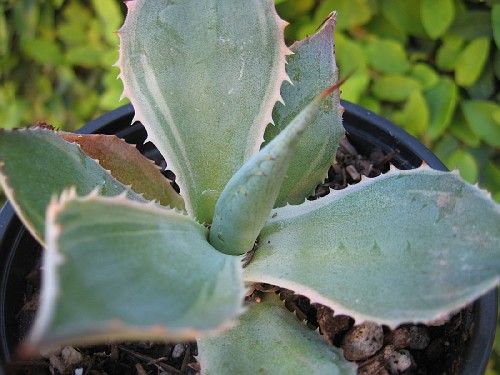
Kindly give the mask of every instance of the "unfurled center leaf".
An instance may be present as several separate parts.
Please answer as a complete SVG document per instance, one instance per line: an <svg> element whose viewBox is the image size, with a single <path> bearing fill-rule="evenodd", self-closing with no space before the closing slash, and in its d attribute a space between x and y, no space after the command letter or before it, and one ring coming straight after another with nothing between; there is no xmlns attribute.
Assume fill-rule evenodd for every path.
<svg viewBox="0 0 500 375"><path fill-rule="evenodd" d="M317 115L321 104L342 83L339 82L325 90L314 98L291 122L287 127L257 154L247 161L239 171L231 178L217 202L214 218L210 233L210 242L215 247L226 254L240 255L252 249L254 243L269 215L279 193L291 159L302 134L308 125L313 122Z"/></svg>

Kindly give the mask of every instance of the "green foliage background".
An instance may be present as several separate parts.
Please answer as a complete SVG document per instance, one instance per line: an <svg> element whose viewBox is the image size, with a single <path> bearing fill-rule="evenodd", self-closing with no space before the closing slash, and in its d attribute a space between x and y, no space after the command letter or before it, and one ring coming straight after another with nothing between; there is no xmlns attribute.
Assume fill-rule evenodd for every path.
<svg viewBox="0 0 500 375"><path fill-rule="evenodd" d="M464 178L472 182L478 181L500 201L500 92L500 0L276 0L279 13L292 24L285 30L289 43L313 33L332 9L339 10L336 40L338 65L342 76L356 69L354 74L342 88L343 98L360 104L392 120L425 143L451 168L458 168ZM45 122L67 130L77 129L89 120L124 103L118 101L122 90L121 82L115 78L119 71L111 65L117 60L118 39L115 32L122 23L125 8L120 0L0 0L0 127L10 128ZM498 335L488 374L500 374L500 342Z"/></svg>

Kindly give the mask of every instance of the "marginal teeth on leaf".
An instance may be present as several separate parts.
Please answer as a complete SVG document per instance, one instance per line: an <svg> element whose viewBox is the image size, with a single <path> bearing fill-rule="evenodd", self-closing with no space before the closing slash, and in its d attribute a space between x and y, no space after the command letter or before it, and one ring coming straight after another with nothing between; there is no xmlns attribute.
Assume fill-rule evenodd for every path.
<svg viewBox="0 0 500 375"><path fill-rule="evenodd" d="M124 0L124 3L127 7L129 12L130 12L136 9L137 4L135 0Z"/></svg>
<svg viewBox="0 0 500 375"><path fill-rule="evenodd" d="M422 161L422 163L420 167L417 169L425 169L432 170L432 168L424 161Z"/></svg>
<svg viewBox="0 0 500 375"><path fill-rule="evenodd" d="M389 166L389 171L394 172L399 170L395 165L391 163Z"/></svg>
<svg viewBox="0 0 500 375"><path fill-rule="evenodd" d="M116 196L118 199L122 199L123 197L123 199L127 197L127 192L125 191ZM143 196L142 194L138 194L139 196ZM131 189L131 186L128 188Z"/></svg>

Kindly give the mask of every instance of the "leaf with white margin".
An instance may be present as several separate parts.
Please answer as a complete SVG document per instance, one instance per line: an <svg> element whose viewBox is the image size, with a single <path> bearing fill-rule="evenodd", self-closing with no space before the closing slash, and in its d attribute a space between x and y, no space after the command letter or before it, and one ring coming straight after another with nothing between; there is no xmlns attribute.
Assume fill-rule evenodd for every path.
<svg viewBox="0 0 500 375"><path fill-rule="evenodd" d="M174 189L170 184L169 180L165 178L158 167L150 160L140 153L137 148L114 135L92 134L77 134L65 132L58 132L59 135L69 142L77 143L88 156L98 161L100 165L111 173L111 175L124 184L131 187L135 191L143 194L147 200L156 200L162 205L184 210L184 202L182 198Z"/></svg>
<svg viewBox="0 0 500 375"><path fill-rule="evenodd" d="M278 17L272 0L235 1L231 0L210 0L160 1L135 0L126 2L128 13L124 24L118 33L120 37L120 57L118 62L124 87L124 95L129 98L135 109L136 119L143 123L148 133L148 139L154 143L176 175L189 214L204 223L211 223L216 201L228 181L247 159L259 150L265 128L271 120L273 106L280 98L280 85L288 78L285 71L285 56L291 53L284 43L284 27L288 24Z"/></svg>
<svg viewBox="0 0 500 375"><path fill-rule="evenodd" d="M207 229L186 215L157 205L134 202L123 197L105 198L94 194L78 199L73 193L65 191L59 202L53 201L47 211L47 246L43 261L44 270L41 294L41 304L28 343L37 347L51 347L62 344L89 344L120 340L188 340L229 328L243 311L244 287L242 280L241 258L223 255L207 243Z"/></svg>
<svg viewBox="0 0 500 375"><path fill-rule="evenodd" d="M309 374L356 375L356 365L344 359L341 350L326 344L325 340L316 332L310 329L300 322L291 312L287 310L277 296L268 294L261 303L251 305L249 311L241 317L240 323L230 330L216 337L203 338L198 341L198 351L202 374L216 375L231 374Z"/></svg>
<svg viewBox="0 0 500 375"><path fill-rule="evenodd" d="M321 105L343 82L337 82L316 96L312 100L290 123L287 127L268 144L242 166L229 181L220 196L216 204L214 217L210 232L210 243L219 250L229 255L241 255L251 250L274 205L297 145L307 126L315 120Z"/></svg>
<svg viewBox="0 0 500 375"><path fill-rule="evenodd" d="M30 128L17 130L0 132L0 184L21 220L31 233L40 243L44 244L45 219L46 209L52 197L59 194L65 189L75 186L78 194L85 195L99 187L101 195L113 196L126 191L129 198L140 201L146 201L143 197L116 180L94 160L84 154L78 145L67 142L51 130L43 128Z"/></svg>
<svg viewBox="0 0 500 375"><path fill-rule="evenodd" d="M260 237L260 245L244 273L244 281L269 283L293 290L333 309L338 313L353 316L357 321L370 320L393 327L405 322L428 322L442 319L495 287L500 280L500 209L484 191L466 183L455 173L435 171L426 166L407 171L392 169L387 174L360 182L341 191L332 191L328 196L296 206L289 206L275 210Z"/></svg>
<svg viewBox="0 0 500 375"><path fill-rule="evenodd" d="M287 71L294 85L284 83L280 90L285 104L277 103L273 113L274 125L269 125L266 130L265 139L269 141L282 131L285 127L324 87L337 81L338 77L338 71L335 60L334 41L333 35L336 21L336 13L332 13L326 20L318 32L313 35L293 44L290 49L295 53L287 59ZM324 180L335 156L335 152L344 133L339 93L335 92L325 103L317 118L305 131L299 142L289 167L275 206L282 206L287 203L298 204L303 202L305 198L313 194L316 186Z"/></svg>

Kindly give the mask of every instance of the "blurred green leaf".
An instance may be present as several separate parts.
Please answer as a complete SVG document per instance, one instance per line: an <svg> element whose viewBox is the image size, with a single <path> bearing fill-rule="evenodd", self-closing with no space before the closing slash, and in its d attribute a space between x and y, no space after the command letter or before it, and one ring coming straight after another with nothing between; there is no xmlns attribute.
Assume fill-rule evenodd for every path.
<svg viewBox="0 0 500 375"><path fill-rule="evenodd" d="M495 147L500 147L500 123L496 122L494 116L499 109L499 105L490 101L478 100L470 100L462 102L462 110L467 121L472 130L485 142Z"/></svg>
<svg viewBox="0 0 500 375"><path fill-rule="evenodd" d="M366 72L360 72L352 75L342 86L341 91L343 99L356 103L358 103L360 99L366 91L369 85L370 81L370 75Z"/></svg>
<svg viewBox="0 0 500 375"><path fill-rule="evenodd" d="M1 3L0 6L0 56L2 56L6 55L8 50L9 50L9 32L7 27L7 23L5 17L5 12L4 7Z"/></svg>
<svg viewBox="0 0 500 375"><path fill-rule="evenodd" d="M21 126L21 121L23 114L27 111L29 106L24 99L16 99L16 87L13 81L5 81L0 87L0 127L9 129Z"/></svg>
<svg viewBox="0 0 500 375"><path fill-rule="evenodd" d="M407 131L416 136L421 136L426 131L429 121L429 111L425 99L420 91L413 91L409 96L401 112L398 112L393 115L393 120L398 124L402 125Z"/></svg>
<svg viewBox="0 0 500 375"><path fill-rule="evenodd" d="M497 108L497 109L493 111L493 119L497 125L500 125L500 108Z"/></svg>
<svg viewBox="0 0 500 375"><path fill-rule="evenodd" d="M484 176L488 190L494 193L496 192L500 193L500 166L493 162L489 161L484 169ZM500 355L500 336L497 336L496 339L495 349Z"/></svg>
<svg viewBox="0 0 500 375"><path fill-rule="evenodd" d="M469 41L480 37L486 37L490 39L492 35L491 21L491 17L488 11L482 10L469 10L465 8L465 1L455 1L456 9L456 15L455 20L449 30L449 33L457 35Z"/></svg>
<svg viewBox="0 0 500 375"><path fill-rule="evenodd" d="M346 74L350 71L354 69L358 72L367 71L367 58L364 50L359 43L354 42L353 40L341 33L336 33L335 37L336 47L336 55L337 63L342 74Z"/></svg>
<svg viewBox="0 0 500 375"><path fill-rule="evenodd" d="M381 77L375 81L372 87L372 91L376 98L387 101L396 102L404 101L406 99L415 91L419 91L421 87L420 83L416 80L412 78L401 75L387 75Z"/></svg>
<svg viewBox="0 0 500 375"><path fill-rule="evenodd" d="M474 132L472 130L461 112L462 111L457 111L457 112L449 128L450 133L454 135L458 139L466 145L472 147L478 147L480 144L480 139L478 135Z"/></svg>
<svg viewBox="0 0 500 375"><path fill-rule="evenodd" d="M92 5L96 12L105 31L104 35L107 40L110 44L115 44L117 41L117 35L115 34L119 27L121 26L122 18L121 12L117 0L92 0Z"/></svg>
<svg viewBox="0 0 500 375"><path fill-rule="evenodd" d="M492 8L491 17L491 22L493 31L493 35L497 48L500 49L500 2L499 4L495 4Z"/></svg>
<svg viewBox="0 0 500 375"><path fill-rule="evenodd" d="M428 134L431 140L435 140L442 135L450 123L457 104L458 96L458 90L454 82L446 77L442 77L435 86L425 91L425 96L430 112L430 122Z"/></svg>
<svg viewBox="0 0 500 375"><path fill-rule="evenodd" d="M293 20L294 21L298 19L303 15L311 11L315 5L315 0L275 0L275 4L277 5L277 10L281 17L289 21Z"/></svg>
<svg viewBox="0 0 500 375"><path fill-rule="evenodd" d="M427 89L437 84L439 80L439 76L437 72L433 68L427 64L423 63L417 63L412 65L410 73L412 77L418 80L421 84L423 89Z"/></svg>
<svg viewBox="0 0 500 375"><path fill-rule="evenodd" d="M448 35L443 38L443 43L437 51L436 56L436 63L439 68L446 71L451 71L455 69L457 59L462 49L465 40L461 37L456 35Z"/></svg>
<svg viewBox="0 0 500 375"><path fill-rule="evenodd" d="M325 0L320 3L315 16L316 22L320 22L328 16L333 10L337 10L338 14L337 23L337 29L342 30L362 25L369 21L372 15L371 9L368 5L366 0Z"/></svg>
<svg viewBox="0 0 500 375"><path fill-rule="evenodd" d="M20 33L21 40L26 38L31 39L35 37L36 31L36 27L38 23L39 13L40 9L36 0L18 0L14 6L14 20L15 30Z"/></svg>
<svg viewBox="0 0 500 375"><path fill-rule="evenodd" d="M441 138L439 142L435 144L433 150L440 160L444 162L459 146L459 143L457 139L450 135L446 134Z"/></svg>
<svg viewBox="0 0 500 375"><path fill-rule="evenodd" d="M63 9L62 16L63 14L63 20L58 27L58 36L63 42L69 46L85 45L90 43L88 32L90 22L92 18L92 14L88 8L80 4L76 1L70 1Z"/></svg>
<svg viewBox="0 0 500 375"><path fill-rule="evenodd" d="M464 150L458 149L450 155L447 161L447 166L450 170L457 169L459 170L461 176L468 182L473 183L477 181L478 175L478 167L476 162L473 156L468 152Z"/></svg>
<svg viewBox="0 0 500 375"><path fill-rule="evenodd" d="M496 78L500 80L500 50L497 49L495 52L493 67L494 73L496 77Z"/></svg>
<svg viewBox="0 0 500 375"><path fill-rule="evenodd" d="M478 80L486 62L489 54L489 48L490 42L488 38L484 37L480 37L473 40L466 46L458 56L455 69L455 79L458 85L463 86L471 86Z"/></svg>
<svg viewBox="0 0 500 375"><path fill-rule="evenodd" d="M407 36L405 31L387 20L382 14L376 14L371 20L369 24L366 26L370 34L376 35L381 38L388 39L392 39L397 41L405 45L407 41Z"/></svg>
<svg viewBox="0 0 500 375"><path fill-rule="evenodd" d="M97 67L101 65L102 58L103 56L104 48L100 46L90 45L85 46L76 46L68 49L65 55L66 62L71 65L76 65L88 68Z"/></svg>
<svg viewBox="0 0 500 375"><path fill-rule="evenodd" d="M423 26L429 36L433 39L435 39L443 35L450 26L454 18L455 10L453 0L422 0L420 10Z"/></svg>
<svg viewBox="0 0 500 375"><path fill-rule="evenodd" d="M495 92L496 86L493 69L493 62L487 62L478 80L471 86L467 88L467 92L471 98L476 99L482 99L486 100L490 98Z"/></svg>
<svg viewBox="0 0 500 375"><path fill-rule="evenodd" d="M49 39L54 39L56 35L55 26L55 10L47 1L41 5L39 20L37 27L37 30L41 37Z"/></svg>
<svg viewBox="0 0 500 375"><path fill-rule="evenodd" d="M45 39L36 38L34 39L24 39L21 44L22 49L24 54L28 57L41 64L50 64L55 65L59 64L62 60L62 53L60 48L58 44L54 41Z"/></svg>
<svg viewBox="0 0 500 375"><path fill-rule="evenodd" d="M404 73L409 69L410 65L408 61L406 53L401 44L392 40L384 40L376 39L369 42L366 48L367 55L369 59L369 63L374 69L384 73L391 73L400 74Z"/></svg>
<svg viewBox="0 0 500 375"><path fill-rule="evenodd" d="M359 105L360 105L366 108L375 113L380 113L381 109L381 106L379 101L371 97L367 96L363 96L359 101Z"/></svg>
<svg viewBox="0 0 500 375"><path fill-rule="evenodd" d="M314 34L319 27L319 23L313 22L309 16L305 16L298 19L296 23L293 23L285 29L285 37L287 34L290 41L294 41L301 40L306 37ZM294 37L290 39L289 35L294 35Z"/></svg>
<svg viewBox="0 0 500 375"><path fill-rule="evenodd" d="M405 31L409 34L417 36L425 36L426 34L420 19L420 0L381 0L383 15L394 25Z"/></svg>

